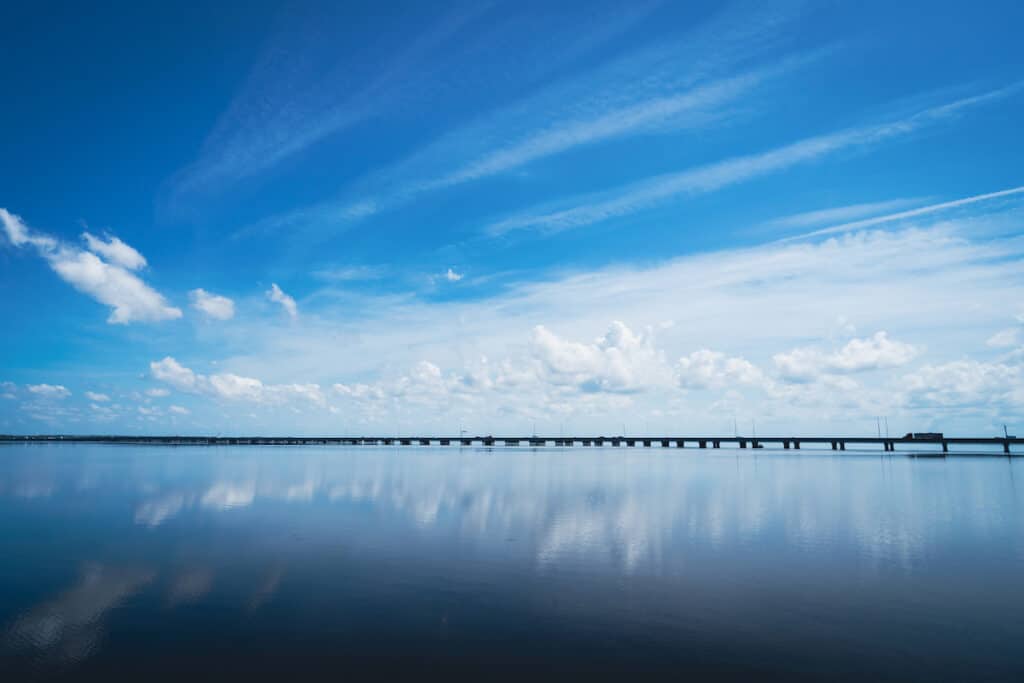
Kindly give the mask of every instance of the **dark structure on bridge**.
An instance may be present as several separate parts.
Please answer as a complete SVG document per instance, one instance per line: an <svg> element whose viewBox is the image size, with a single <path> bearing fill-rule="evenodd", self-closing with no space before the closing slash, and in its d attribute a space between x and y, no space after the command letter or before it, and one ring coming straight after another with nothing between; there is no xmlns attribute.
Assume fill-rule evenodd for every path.
<svg viewBox="0 0 1024 683"><path fill-rule="evenodd" d="M900 437L826 437L664 436L653 437L599 436L548 437L538 436L417 436L306 437L208 436L60 435L0 435L0 443L51 443L55 442L166 445L179 446L200 445L315 445L371 446L526 447L573 447L680 448L719 449L724 444L736 446L741 449L760 449L767 445L789 449L800 449L802 445L821 448L827 445L834 451L845 451L848 446L881 446L884 452L895 452L896 448L912 449L924 446L941 447L941 453L948 453L951 446L962 447L978 446L1001 447L1004 454L1011 455L1011 446L1018 447L1024 445L1024 438L1011 436L997 437L947 437L940 434L928 434L927 438L911 435Z"/></svg>

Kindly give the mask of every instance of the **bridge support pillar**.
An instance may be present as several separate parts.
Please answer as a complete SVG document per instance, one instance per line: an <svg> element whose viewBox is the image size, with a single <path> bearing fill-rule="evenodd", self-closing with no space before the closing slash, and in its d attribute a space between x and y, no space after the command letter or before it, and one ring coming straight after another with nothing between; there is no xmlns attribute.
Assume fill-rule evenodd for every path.
<svg viewBox="0 0 1024 683"><path fill-rule="evenodd" d="M796 449L800 449L800 442L796 440L794 440L793 443L793 448Z"/></svg>
<svg viewBox="0 0 1024 683"><path fill-rule="evenodd" d="M739 443L739 447L745 449L747 446L747 444L745 440L740 440Z"/></svg>
<svg viewBox="0 0 1024 683"><path fill-rule="evenodd" d="M944 441L942 443L942 449L943 453L948 453L948 442Z"/></svg>
<svg viewBox="0 0 1024 683"><path fill-rule="evenodd" d="M1008 440L1004 441L1003 448L1004 453L1008 455L1010 454L1010 445Z"/></svg>
<svg viewBox="0 0 1024 683"><path fill-rule="evenodd" d="M844 441L840 441L839 444L840 451L841 450L846 450L846 445Z"/></svg>
<svg viewBox="0 0 1024 683"><path fill-rule="evenodd" d="M836 441L832 441L831 444L831 449L833 450L837 450L838 446Z"/></svg>
<svg viewBox="0 0 1024 683"><path fill-rule="evenodd" d="M698 442L698 444L699 448L704 449L708 448L707 447L707 441L703 440L702 440Z"/></svg>
<svg viewBox="0 0 1024 683"><path fill-rule="evenodd" d="M720 441L716 441L718 440L712 442L712 447L716 449L720 448Z"/></svg>
<svg viewBox="0 0 1024 683"><path fill-rule="evenodd" d="M686 443L682 440L677 440L676 444L677 448L684 448Z"/></svg>
<svg viewBox="0 0 1024 683"><path fill-rule="evenodd" d="M786 441L783 441L783 448L785 449L789 449L790 447L790 443L788 440L784 440Z"/></svg>

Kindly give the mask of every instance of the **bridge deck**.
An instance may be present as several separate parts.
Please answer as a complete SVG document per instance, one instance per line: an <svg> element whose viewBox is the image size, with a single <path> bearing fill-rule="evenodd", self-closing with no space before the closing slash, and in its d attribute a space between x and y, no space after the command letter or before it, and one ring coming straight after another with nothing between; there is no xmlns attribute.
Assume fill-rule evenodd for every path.
<svg viewBox="0 0 1024 683"><path fill-rule="evenodd" d="M632 447L720 448L722 444L734 444L740 448L761 448L766 444L779 445L786 449L799 449L801 444L820 445L828 444L832 450L846 450L847 445L879 445L886 451L893 451L898 447L938 446L947 453L950 446L980 446L1001 447L1004 453L1011 454L1011 447L1024 446L1024 437L949 437L922 439L895 437L828 436L774 436L758 437L736 436L563 436L556 437L532 436L384 436L340 437L194 436L72 435L0 435L0 442L36 443L49 442L173 445L358 445L443 446L455 447L472 446L588 447L593 446Z"/></svg>

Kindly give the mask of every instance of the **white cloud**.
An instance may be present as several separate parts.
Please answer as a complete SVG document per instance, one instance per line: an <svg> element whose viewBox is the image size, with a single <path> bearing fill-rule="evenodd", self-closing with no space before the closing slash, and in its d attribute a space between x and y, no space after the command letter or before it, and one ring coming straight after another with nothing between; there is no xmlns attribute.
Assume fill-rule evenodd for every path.
<svg viewBox="0 0 1024 683"><path fill-rule="evenodd" d="M369 280L374 280L382 278L386 272L385 268L381 266L374 266L360 265L358 266L350 266L321 269L313 272L314 276L319 279L328 281L339 282Z"/></svg>
<svg viewBox="0 0 1024 683"><path fill-rule="evenodd" d="M764 373L749 361L741 357L730 357L723 353L705 349L694 352L678 361L679 384L684 388L703 389L718 389L735 386L736 384L755 385L765 382Z"/></svg>
<svg viewBox="0 0 1024 683"><path fill-rule="evenodd" d="M10 213L5 208L0 208L0 221L3 225L6 235L13 246L18 247L29 245L35 246L42 253L56 249L59 244L54 238L31 231L19 216Z"/></svg>
<svg viewBox="0 0 1024 683"><path fill-rule="evenodd" d="M39 397L61 399L69 397L71 393L67 388L62 385L53 385L45 384L30 385L26 386L29 392Z"/></svg>
<svg viewBox="0 0 1024 683"><path fill-rule="evenodd" d="M7 399L15 399L16 395L15 393L17 388L16 384L8 381L0 382L0 397Z"/></svg>
<svg viewBox="0 0 1024 683"><path fill-rule="evenodd" d="M172 405L168 407L168 412L180 415L189 415L190 411L186 408L181 406L176 405Z"/></svg>
<svg viewBox="0 0 1024 683"><path fill-rule="evenodd" d="M244 377L229 373L221 373L209 377L208 381L214 393L221 397L229 399L245 399L257 401L261 398L264 388L263 384L259 379Z"/></svg>
<svg viewBox="0 0 1024 683"><path fill-rule="evenodd" d="M1004 348L1018 346L1021 342L1021 337L1019 328L1009 328L1000 331L990 337L986 342L987 346L998 348Z"/></svg>
<svg viewBox="0 0 1024 683"><path fill-rule="evenodd" d="M106 402L110 401L109 395L104 394L90 391L86 391L85 394L88 399L94 402Z"/></svg>
<svg viewBox="0 0 1024 683"><path fill-rule="evenodd" d="M161 360L150 363L151 373L155 379L165 382L183 392L207 395L231 401L247 401L261 403L278 404L297 399L316 404L323 404L325 400L319 384L286 384L266 385L258 379L230 373L219 373L208 376L196 373L169 356Z"/></svg>
<svg viewBox="0 0 1024 683"><path fill-rule="evenodd" d="M85 231L82 236L86 243L88 250L100 256L109 263L120 266L129 270L139 270L147 265L146 259L136 250L116 237L108 235L105 240L94 236Z"/></svg>
<svg viewBox="0 0 1024 683"><path fill-rule="evenodd" d="M929 227L911 227L895 232L863 232L812 242L791 242L685 256L648 267L617 266L512 285L499 295L479 300L436 303L397 298L364 297L353 308L325 308L304 317L298 328L252 328L230 362L244 374L267 372L264 381L285 382L294 377L329 378L346 427L363 418L374 424L450 427L452 420L465 419L497 429L530 427L531 419L565 420L599 429L613 416L650 416L651 423L678 424L683 415L687 424L714 431L725 426L720 415L756 413L759 422L791 430L820 430L826 422L845 430L858 415L896 414L899 386L889 387L893 372L866 372L871 366L909 368L922 360L939 365L981 345L985 337L1006 325L1005 307L997 302L1024 300L1024 240L994 237L1021 221L1021 210L1001 203L994 214L945 220ZM629 358L629 373L618 373L594 339L614 318L629 321L630 335L646 338L648 328L657 329L658 345L645 363ZM829 339L846 337L836 344L812 345L811 362L823 368L817 376L789 386L772 357L808 347L808 339ZM764 382L707 381L719 395L679 391L680 383L699 385L700 349L713 353L711 378L727 369L739 377L765 376ZM525 333L539 323L553 338ZM871 331L849 345L854 329ZM681 357L692 361L684 381Z"/></svg>
<svg viewBox="0 0 1024 683"><path fill-rule="evenodd" d="M153 398L160 398L168 396L170 393L167 389L161 388L150 388L145 391L146 395Z"/></svg>
<svg viewBox="0 0 1024 683"><path fill-rule="evenodd" d="M35 233L17 216L0 208L0 219L10 240L15 246L32 245L60 277L77 289L113 309L108 319L109 323L120 324L139 321L159 321L180 318L183 313L178 308L168 305L164 297L120 264L104 261L95 254L61 242L51 237ZM112 242L105 244L115 250L121 259L128 258L123 249L111 247Z"/></svg>
<svg viewBox="0 0 1024 683"><path fill-rule="evenodd" d="M951 118L966 108L1004 97L1016 91L1016 85L928 109L905 119L845 130L809 138L762 153L732 158L676 173L669 173L598 194L557 203L557 207L528 211L492 223L484 229L489 235L500 235L514 230L527 229L552 232L585 226L644 210L676 197L703 194L797 165L814 161L831 154L853 147L863 148L893 138L909 134L928 125Z"/></svg>
<svg viewBox="0 0 1024 683"><path fill-rule="evenodd" d="M112 406L104 404L90 403L89 406L92 413L92 418L101 421L111 421L117 418L119 414L117 410Z"/></svg>
<svg viewBox="0 0 1024 683"><path fill-rule="evenodd" d="M298 314L297 304L293 298L282 291L276 283L272 283L271 289L266 292L267 298L271 301L278 303L282 306L292 319L296 318Z"/></svg>
<svg viewBox="0 0 1024 683"><path fill-rule="evenodd" d="M903 378L906 400L912 406L918 405L951 408L964 408L993 406L1003 409L1024 409L1024 372L1020 366L963 359L938 365L927 365Z"/></svg>
<svg viewBox="0 0 1024 683"><path fill-rule="evenodd" d="M703 129L748 115L749 104L742 101L764 84L828 54L827 48L774 62L765 68L741 71L748 60L778 39L778 29L796 16L788 10L747 9L725 9L685 34L612 59L569 79L559 79L521 99L446 134L396 165L378 171L343 198L275 217L245 232L305 224L336 227L408 203L422 194L512 172L543 159L575 149L630 136ZM582 17L573 18L574 35L562 42L569 45L579 39ZM549 42L542 63L553 64ZM615 19L616 31L627 25ZM522 71L524 61L520 59L515 72Z"/></svg>
<svg viewBox="0 0 1024 683"><path fill-rule="evenodd" d="M452 282L457 282L463 279L464 275L456 272L451 268L448 268L446 273L444 276L447 281Z"/></svg>
<svg viewBox="0 0 1024 683"><path fill-rule="evenodd" d="M77 289L114 309L107 322L121 324L137 321L159 321L181 318L181 310L168 305L163 297L138 278L121 268L105 263L91 253L79 251L61 250L55 257L50 259L51 267L64 279Z"/></svg>
<svg viewBox="0 0 1024 683"><path fill-rule="evenodd" d="M919 349L910 344L890 339L885 331L879 331L869 338L859 339L852 339L840 348L832 352L826 352L814 347L797 348L773 356L774 364L782 376L791 379L812 379L823 373L846 373L895 367L908 363L920 353Z"/></svg>
<svg viewBox="0 0 1024 683"><path fill-rule="evenodd" d="M150 367L153 377L158 380L169 383L178 390L188 392L197 392L205 381L200 375L196 375L192 370L181 365L173 358L169 356L162 360L151 362Z"/></svg>
<svg viewBox="0 0 1024 683"><path fill-rule="evenodd" d="M862 203L804 212L782 217L769 221L769 225L781 227L796 228L805 228L817 225L833 223L840 221L850 221L871 215L897 211L920 201L916 199L895 199L886 201Z"/></svg>
<svg viewBox="0 0 1024 683"><path fill-rule="evenodd" d="M921 217L991 200L1010 197L1024 193L1024 186L982 194L895 213L849 222L815 231L807 234L787 239L800 239L838 233L851 232L888 223Z"/></svg>
<svg viewBox="0 0 1024 683"><path fill-rule="evenodd" d="M542 326L536 326L533 331L529 347L531 357L539 363L540 379L554 385L568 385L585 392L631 392L650 386L656 386L671 382L666 373L667 368L663 355L655 348L650 333L635 333L622 322L614 321L605 334L591 343L580 343L561 338Z"/></svg>
<svg viewBox="0 0 1024 683"><path fill-rule="evenodd" d="M640 132L648 132L660 126L670 125L675 129L701 127L717 118L712 112L753 89L771 76L790 70L792 61L782 67L762 70L722 79L683 92L647 97L594 113L590 117L563 120L529 133L516 141L493 150L438 178L420 183L419 189L431 189L450 186L505 172L545 157L555 155L570 149Z"/></svg>
<svg viewBox="0 0 1024 683"><path fill-rule="evenodd" d="M229 298L223 296L210 293L201 288L197 288L189 292L189 296L193 307L197 310L212 318L219 320L227 320L232 318L235 313L234 302Z"/></svg>

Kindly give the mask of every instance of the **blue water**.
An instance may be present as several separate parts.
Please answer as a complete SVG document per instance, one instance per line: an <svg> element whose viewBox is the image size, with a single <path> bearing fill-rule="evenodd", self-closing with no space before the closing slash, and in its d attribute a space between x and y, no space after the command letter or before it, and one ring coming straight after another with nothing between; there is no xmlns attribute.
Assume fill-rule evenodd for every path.
<svg viewBox="0 0 1024 683"><path fill-rule="evenodd" d="M591 678L750 680L754 677L817 680L1024 680L1024 459L999 457L912 458L887 453L513 448L151 447L66 444L0 446L0 681L39 678L177 679L186 676L231 679L559 678L584 672Z"/></svg>

